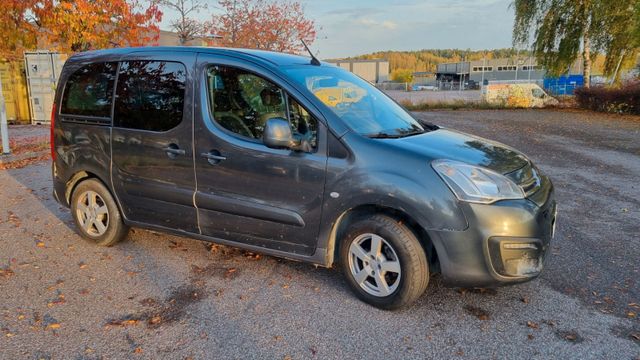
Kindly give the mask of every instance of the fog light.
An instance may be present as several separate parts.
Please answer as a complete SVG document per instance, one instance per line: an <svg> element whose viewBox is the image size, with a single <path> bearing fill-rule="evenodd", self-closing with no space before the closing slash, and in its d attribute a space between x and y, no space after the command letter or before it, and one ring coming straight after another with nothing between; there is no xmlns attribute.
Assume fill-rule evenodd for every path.
<svg viewBox="0 0 640 360"><path fill-rule="evenodd" d="M498 237L493 237L489 239L489 251L492 265L495 271L502 276L519 277L530 277L539 274L543 266L544 246L541 240L534 238L520 238Z"/></svg>

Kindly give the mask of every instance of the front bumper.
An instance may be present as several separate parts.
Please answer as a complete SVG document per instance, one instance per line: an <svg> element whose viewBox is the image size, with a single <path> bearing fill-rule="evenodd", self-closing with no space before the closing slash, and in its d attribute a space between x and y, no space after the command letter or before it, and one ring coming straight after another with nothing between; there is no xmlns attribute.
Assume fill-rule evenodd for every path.
<svg viewBox="0 0 640 360"><path fill-rule="evenodd" d="M501 201L490 205L461 203L469 225L465 231L437 231L430 233L439 260L441 273L446 284L450 286L463 287L492 287L531 280L541 273L549 245L554 233L557 210L553 187L550 181L545 178L543 185L539 191L528 199Z"/></svg>

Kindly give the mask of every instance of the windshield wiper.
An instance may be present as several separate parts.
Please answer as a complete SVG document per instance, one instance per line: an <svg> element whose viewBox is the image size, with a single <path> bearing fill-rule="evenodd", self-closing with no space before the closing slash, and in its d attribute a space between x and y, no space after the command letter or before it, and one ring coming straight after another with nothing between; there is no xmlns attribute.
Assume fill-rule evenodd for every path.
<svg viewBox="0 0 640 360"><path fill-rule="evenodd" d="M378 132L380 133L367 134L366 136L370 138L384 139L385 138L398 138L404 136L401 134L391 134L383 132Z"/></svg>
<svg viewBox="0 0 640 360"><path fill-rule="evenodd" d="M425 132L424 130L412 129L397 129L398 133L393 134L385 132L380 132L366 135L367 137L372 138L376 138L380 139L387 138L400 138L414 135L421 134Z"/></svg>

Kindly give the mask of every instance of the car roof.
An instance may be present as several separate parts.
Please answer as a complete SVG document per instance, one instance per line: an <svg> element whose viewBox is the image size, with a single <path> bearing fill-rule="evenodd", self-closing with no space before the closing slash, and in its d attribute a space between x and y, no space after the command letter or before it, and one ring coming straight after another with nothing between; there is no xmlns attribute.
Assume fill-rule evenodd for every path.
<svg viewBox="0 0 640 360"><path fill-rule="evenodd" d="M276 66L303 65L310 64L311 58L309 57L278 52L251 49L212 47L182 46L151 46L149 47L131 47L96 50L89 51L73 55L69 60L89 60L93 58L101 58L113 56L122 56L134 52L138 53L169 52L191 52L233 55L237 57L244 57L248 59L258 59Z"/></svg>

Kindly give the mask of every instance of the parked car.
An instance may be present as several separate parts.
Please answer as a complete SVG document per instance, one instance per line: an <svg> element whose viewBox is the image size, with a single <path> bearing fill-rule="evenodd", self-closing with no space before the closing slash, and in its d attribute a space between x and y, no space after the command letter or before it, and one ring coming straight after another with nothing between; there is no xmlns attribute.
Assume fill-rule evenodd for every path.
<svg viewBox="0 0 640 360"><path fill-rule="evenodd" d="M80 235L98 245L111 246L126 237L130 226L152 229L328 267L339 263L352 290L360 299L380 308L393 309L411 304L425 291L432 273L439 272L447 285L464 287L487 287L529 281L540 274L555 225L556 207L552 183L526 156L514 149L498 143L417 120L375 87L346 70L300 56L252 50L154 47L104 50L76 54L67 61L60 76L51 121L52 168L55 198L70 209ZM327 90L338 88L343 97L326 96Z"/></svg>

